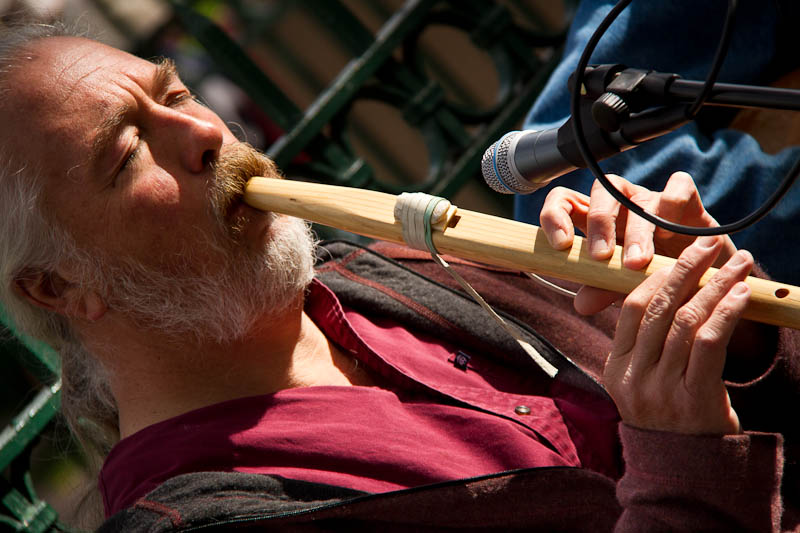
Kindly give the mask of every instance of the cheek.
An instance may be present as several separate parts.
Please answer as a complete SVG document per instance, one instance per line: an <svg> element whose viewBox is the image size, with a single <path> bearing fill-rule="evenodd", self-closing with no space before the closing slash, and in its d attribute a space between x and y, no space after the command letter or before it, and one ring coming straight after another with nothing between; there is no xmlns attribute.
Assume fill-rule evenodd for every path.
<svg viewBox="0 0 800 533"><path fill-rule="evenodd" d="M151 247L153 252L174 250L197 242L199 234L207 230L210 224L204 192L201 187L181 187L177 181L170 176L157 174L148 178L141 177L128 187L121 205L119 226L121 230L120 240L131 239L135 241L137 246Z"/></svg>
<svg viewBox="0 0 800 533"><path fill-rule="evenodd" d="M141 177L126 185L121 205L123 222L131 229L155 225L164 228L175 223L175 220L180 218L180 211L187 208L182 198L183 193L175 180L167 176L160 176L154 173L148 177Z"/></svg>

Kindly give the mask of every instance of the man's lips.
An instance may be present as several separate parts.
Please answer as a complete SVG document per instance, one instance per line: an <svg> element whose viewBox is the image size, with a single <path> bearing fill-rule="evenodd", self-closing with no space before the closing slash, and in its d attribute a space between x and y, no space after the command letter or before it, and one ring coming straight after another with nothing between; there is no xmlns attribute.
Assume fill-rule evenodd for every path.
<svg viewBox="0 0 800 533"><path fill-rule="evenodd" d="M239 169L235 176L229 173L223 177L218 177L219 181L216 188L219 195L220 214L228 224L237 224L242 222L241 218L250 218L264 213L264 212L250 206L244 200L246 186L251 177L250 174L254 171L256 176L263 174L254 169L244 172L244 169Z"/></svg>
<svg viewBox="0 0 800 533"><path fill-rule="evenodd" d="M250 209L248 205L244 201L242 196L236 196L231 203L228 209L227 218L230 221L234 221L240 218L247 216L248 212Z"/></svg>
<svg viewBox="0 0 800 533"><path fill-rule="evenodd" d="M233 199L227 211L226 219L230 221L234 221L243 217L250 217L254 215L264 214L266 213L252 207L245 202L242 195L239 195Z"/></svg>

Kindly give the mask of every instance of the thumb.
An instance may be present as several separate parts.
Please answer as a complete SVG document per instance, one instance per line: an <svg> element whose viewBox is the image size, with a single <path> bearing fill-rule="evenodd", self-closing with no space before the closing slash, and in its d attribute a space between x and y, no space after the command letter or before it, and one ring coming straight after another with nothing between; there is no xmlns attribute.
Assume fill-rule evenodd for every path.
<svg viewBox="0 0 800 533"><path fill-rule="evenodd" d="M577 293L573 303L575 309L579 314L586 315L590 315L598 313L616 302L624 298L623 294L588 286L582 286Z"/></svg>

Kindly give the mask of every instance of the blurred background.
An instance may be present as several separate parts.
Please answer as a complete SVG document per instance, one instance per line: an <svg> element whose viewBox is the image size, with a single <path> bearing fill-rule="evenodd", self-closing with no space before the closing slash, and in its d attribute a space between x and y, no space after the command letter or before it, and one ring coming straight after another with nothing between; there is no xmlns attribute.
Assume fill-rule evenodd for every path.
<svg viewBox="0 0 800 533"><path fill-rule="evenodd" d="M491 192L479 175L480 157L487 146L504 132L517 128L557 60L575 1L567 0L207 0L0 0L2 24L33 18L45 22L59 19L73 24L88 35L145 58L167 56L174 59L185 83L229 124L239 137L272 156L288 177L394 192L417 190L449 198L459 207L511 217L511 198ZM58 406L58 361L45 347L25 346L6 331L0 342L0 460L3 476L0 530L47 531L56 513L64 524L81 525L74 506L88 480L79 453L54 415ZM323 238L341 236L336 230L316 228ZM30 515L25 526L19 515Z"/></svg>

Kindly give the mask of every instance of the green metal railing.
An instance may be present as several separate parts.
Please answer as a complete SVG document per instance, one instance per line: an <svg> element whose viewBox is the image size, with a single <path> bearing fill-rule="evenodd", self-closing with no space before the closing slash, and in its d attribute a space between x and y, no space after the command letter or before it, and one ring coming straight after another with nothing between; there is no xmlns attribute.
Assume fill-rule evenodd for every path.
<svg viewBox="0 0 800 533"><path fill-rule="evenodd" d="M296 8L298 4L331 33L352 59L304 111L271 80L251 58L245 49L198 9L216 2L169 1L182 28L200 43L219 71L242 89L252 101L284 132L266 151L288 174L333 184L375 189L395 193L412 189L449 198L478 176L481 154L491 142L517 125L531 106L559 58L564 28L549 29L522 0L508 0L503 3L486 0L408 0L388 16L378 31L370 31L346 4L337 0L309 0L297 3L287 0L277 3L283 9ZM55 416L60 404L57 357L46 347L9 341L0 344L0 356L19 355L18 359L41 361L36 374L43 386L0 433L0 469L6 473L0 484L0 526L17 531L37 532L66 530L51 507L37 497L29 473L29 456L37 437ZM379 102L396 110L409 127L421 132L427 154L407 154L428 160L427 174L399 181L383 180L353 144L347 117L357 102ZM498 88L493 104L480 109L451 96L461 90L423 49L422 35L433 26L461 32L472 46L491 59ZM270 19L252 16L244 38L253 39L268 33ZM230 2L245 18L249 16L244 2ZM383 4L374 3L374 11L387 10ZM369 149L378 154L383 149L376 144ZM528 25L519 24L520 12Z"/></svg>
<svg viewBox="0 0 800 533"><path fill-rule="evenodd" d="M60 381L58 377L59 368L57 355L45 345L31 341L24 343L11 337L10 332L0 326L0 356L20 361L43 383L53 383L49 385L42 385L35 394L0 432L0 472L6 472L6 476L0 476L0 529L29 532L68 531L59 521L55 510L36 495L30 473L30 456L40 434L56 415L60 406ZM0 325L9 321L0 308Z"/></svg>
<svg viewBox="0 0 800 533"><path fill-rule="evenodd" d="M543 61L534 49L548 48L555 52L563 39L563 33L535 32L515 25L507 6L487 0L409 0L373 35L341 2L334 0L309 0L302 3L327 26L336 28L342 45L354 56L336 78L304 112L298 109L229 36L210 20L191 8L192 3L173 0L176 13L189 33L196 37L223 72L246 92L286 133L266 150L281 168L289 169L293 159L303 150L311 160L293 172L327 183L376 189L395 193L411 189L448 197L477 175L483 150L497 137L512 128L529 109L557 61L559 53L552 53ZM370 166L354 150L343 126L345 116L356 101L375 100L396 108L408 124L422 132L428 149L429 172L423 179L397 185L380 180ZM436 25L451 27L467 34L475 47L488 53L496 66L501 88L491 109L478 111L448 100L440 82L425 74L418 46L423 30ZM330 135L322 132L330 125L334 126ZM402 59L396 59L396 50L402 50Z"/></svg>

